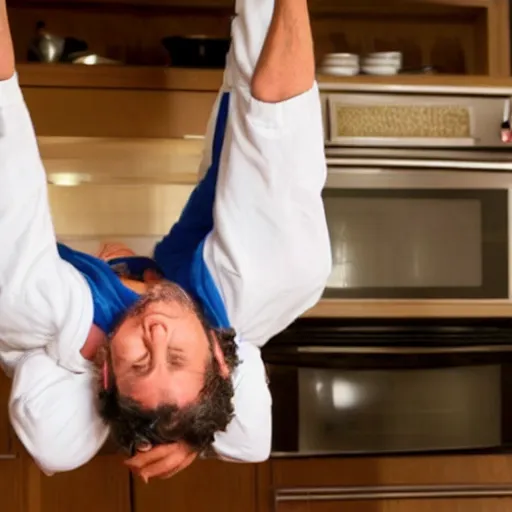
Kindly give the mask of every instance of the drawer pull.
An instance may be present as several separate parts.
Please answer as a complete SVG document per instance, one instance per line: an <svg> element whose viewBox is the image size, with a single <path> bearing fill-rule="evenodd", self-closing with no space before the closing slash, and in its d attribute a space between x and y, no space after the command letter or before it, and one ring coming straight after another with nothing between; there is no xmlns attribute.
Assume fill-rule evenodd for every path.
<svg viewBox="0 0 512 512"><path fill-rule="evenodd" d="M461 485L439 486L391 486L369 487L331 487L278 489L275 493L275 502L317 501L343 501L366 500L431 498L431 499L452 498L478 498L501 497L512 497L512 485Z"/></svg>

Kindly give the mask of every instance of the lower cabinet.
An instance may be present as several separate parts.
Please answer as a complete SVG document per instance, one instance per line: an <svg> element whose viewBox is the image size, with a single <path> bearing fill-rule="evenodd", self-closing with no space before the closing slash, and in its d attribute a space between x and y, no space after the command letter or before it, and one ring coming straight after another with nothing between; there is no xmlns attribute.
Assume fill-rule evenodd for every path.
<svg viewBox="0 0 512 512"><path fill-rule="evenodd" d="M269 504L266 512L508 512L512 510L512 456L466 456L428 457L349 458L311 459L280 459L271 461Z"/></svg>
<svg viewBox="0 0 512 512"><path fill-rule="evenodd" d="M330 500L318 502L302 501L279 503L274 512L509 512L512 508L512 498L486 498L478 499L459 498L455 499L440 499L370 500L342 501Z"/></svg>
<svg viewBox="0 0 512 512"><path fill-rule="evenodd" d="M211 460L197 462L187 469L169 480L162 481L156 480L146 484L136 477L133 482L134 498L134 505L133 512L167 512L171 511L204 512L218 511L223 512L258 512L258 502L256 486L257 465L228 463Z"/></svg>
<svg viewBox="0 0 512 512"><path fill-rule="evenodd" d="M0 368L0 457L4 457L9 454L13 453L13 436L8 414L8 405L11 383L10 379L7 378Z"/></svg>
<svg viewBox="0 0 512 512"><path fill-rule="evenodd" d="M97 457L85 466L77 470L48 477L44 476L36 469L30 479L32 488L32 502L39 502L39 512L130 512L130 476L128 470L124 467L120 458L116 456L101 455ZM34 503L34 508L38 505Z"/></svg>
<svg viewBox="0 0 512 512"><path fill-rule="evenodd" d="M21 460L17 458L8 459L4 458L0 458L0 510L7 512L29 512L24 502L24 493L25 489L22 471Z"/></svg>

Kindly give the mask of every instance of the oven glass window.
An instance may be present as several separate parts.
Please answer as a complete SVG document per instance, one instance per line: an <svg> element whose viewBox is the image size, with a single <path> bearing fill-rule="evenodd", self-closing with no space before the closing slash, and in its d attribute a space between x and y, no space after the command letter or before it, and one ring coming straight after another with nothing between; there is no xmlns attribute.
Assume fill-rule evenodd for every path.
<svg viewBox="0 0 512 512"><path fill-rule="evenodd" d="M328 189L323 194L332 247L333 270L328 283L327 296L344 298L506 298L508 294L508 196L505 190L362 190Z"/></svg>
<svg viewBox="0 0 512 512"><path fill-rule="evenodd" d="M498 446L501 441L501 375L499 365L487 365L436 369L343 371L332 369L300 369L298 377L299 397L299 422L298 443L300 453L347 452L387 452L474 449Z"/></svg>

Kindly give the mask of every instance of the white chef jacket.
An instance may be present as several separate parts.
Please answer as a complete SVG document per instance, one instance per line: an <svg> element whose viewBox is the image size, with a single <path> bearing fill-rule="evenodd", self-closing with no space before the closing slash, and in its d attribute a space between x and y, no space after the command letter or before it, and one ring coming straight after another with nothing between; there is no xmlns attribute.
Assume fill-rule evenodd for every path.
<svg viewBox="0 0 512 512"><path fill-rule="evenodd" d="M273 0L239 0L232 29L233 45L229 55L224 84L209 125L206 148L200 172L206 173L215 157L220 157L213 214L214 225L202 244L204 262L222 298L231 325L237 331L240 365L233 373L235 417L226 430L216 435L214 448L220 457L256 463L269 457L271 440L271 400L259 348L318 301L330 272L331 262L329 240L321 194L326 175L320 102L317 86L297 97L281 103L269 104L257 100L250 95L250 80L264 40L273 9ZM59 257L48 202L45 176L30 118L15 77L0 83L0 238L4 248L0 253L0 362L13 381L8 413L16 433L42 470L48 474L74 469L91 460L105 442L108 432L96 409L96 379L93 368L80 354L93 320L93 304L90 290L82 274ZM227 92L230 99L220 156L213 154L219 104Z"/></svg>

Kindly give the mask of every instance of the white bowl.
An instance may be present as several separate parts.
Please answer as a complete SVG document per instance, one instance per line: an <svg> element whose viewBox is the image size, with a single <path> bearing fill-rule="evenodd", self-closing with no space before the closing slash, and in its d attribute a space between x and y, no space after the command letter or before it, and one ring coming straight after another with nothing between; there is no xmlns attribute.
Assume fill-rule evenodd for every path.
<svg viewBox="0 0 512 512"><path fill-rule="evenodd" d="M360 70L359 66L323 66L318 69L318 73L322 74L334 76L354 76L358 74Z"/></svg>
<svg viewBox="0 0 512 512"><path fill-rule="evenodd" d="M389 59L369 58L364 58L361 62L361 66L370 67L374 67L374 66L378 67L382 66L389 67L395 67L398 71L401 67L401 62Z"/></svg>
<svg viewBox="0 0 512 512"><path fill-rule="evenodd" d="M336 58L345 57L349 57L358 59L359 57L357 54L345 52L340 52L342 53L329 53L325 54L324 58L331 57Z"/></svg>
<svg viewBox="0 0 512 512"><path fill-rule="evenodd" d="M394 65L374 65L370 66L366 65L362 65L361 69L365 73L369 75L389 76L398 74L399 68Z"/></svg>
<svg viewBox="0 0 512 512"><path fill-rule="evenodd" d="M337 54L333 53L325 55L322 61L322 64L327 66L340 65L359 65L359 56L355 54L345 53L339 53Z"/></svg>
<svg viewBox="0 0 512 512"><path fill-rule="evenodd" d="M391 52L373 52L366 55L364 59L376 59L380 61L392 62L397 63L401 68L403 60L403 54L400 52L393 51Z"/></svg>

